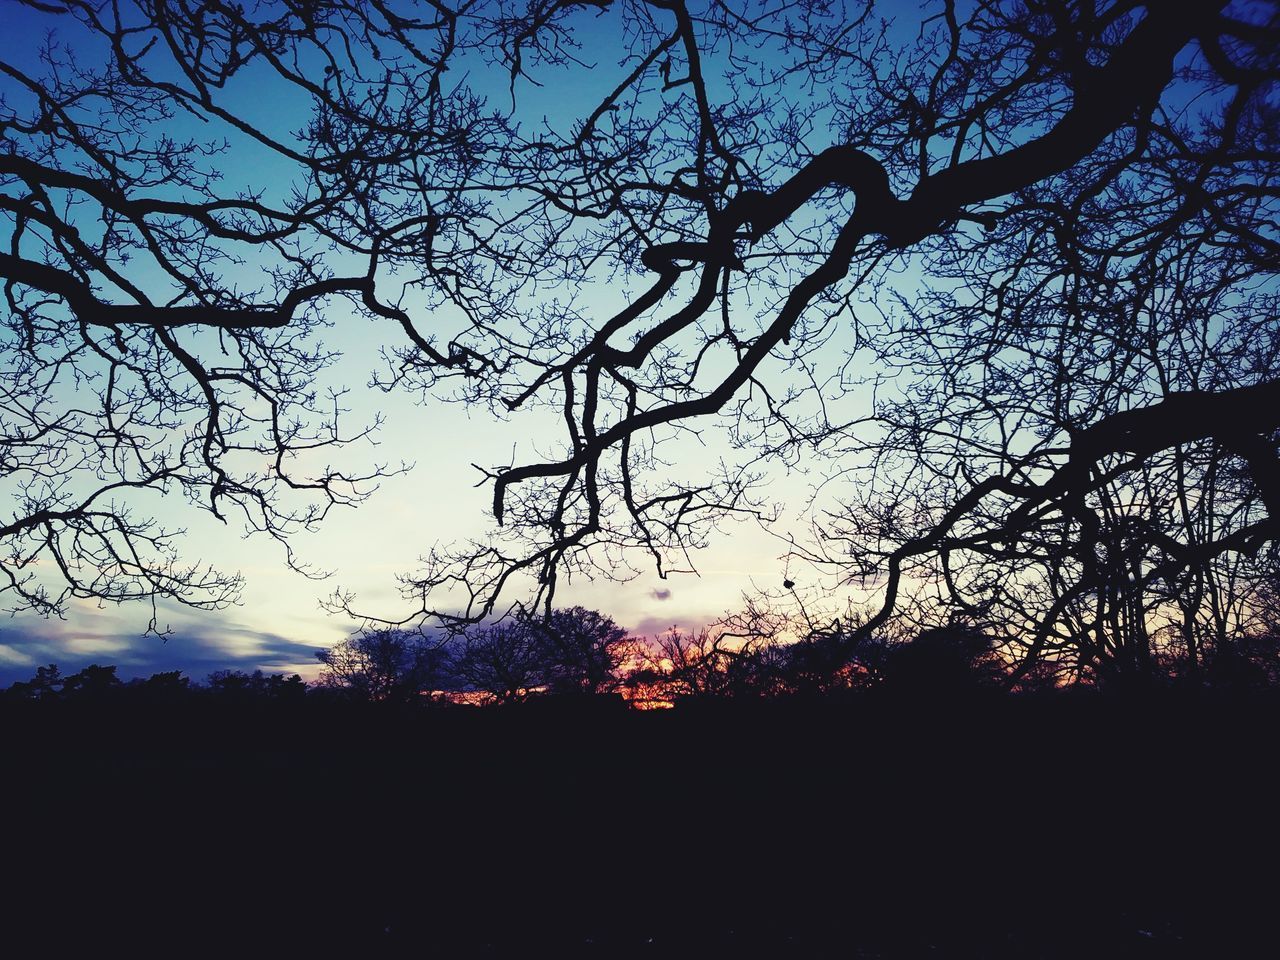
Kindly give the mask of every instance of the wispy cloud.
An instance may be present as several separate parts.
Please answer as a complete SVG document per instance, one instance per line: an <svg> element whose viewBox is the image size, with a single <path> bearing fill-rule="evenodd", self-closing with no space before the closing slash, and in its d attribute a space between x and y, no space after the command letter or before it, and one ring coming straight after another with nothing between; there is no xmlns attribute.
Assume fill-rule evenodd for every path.
<svg viewBox="0 0 1280 960"><path fill-rule="evenodd" d="M709 615L701 616L661 616L647 615L634 622L630 627L630 633L635 636L653 636L666 633L675 627L684 632L689 632L701 629L717 618Z"/></svg>
<svg viewBox="0 0 1280 960"><path fill-rule="evenodd" d="M106 618L101 633L88 632L82 626L77 630L59 622L41 622L0 626L0 686L31 677L36 664L56 663L68 674L92 663L115 664L122 678L145 677L160 671L180 670L199 681L216 669L263 670L269 672L315 672L315 651L325 644L298 640L231 621L187 625L166 640L154 637L140 637L113 629L118 626Z"/></svg>

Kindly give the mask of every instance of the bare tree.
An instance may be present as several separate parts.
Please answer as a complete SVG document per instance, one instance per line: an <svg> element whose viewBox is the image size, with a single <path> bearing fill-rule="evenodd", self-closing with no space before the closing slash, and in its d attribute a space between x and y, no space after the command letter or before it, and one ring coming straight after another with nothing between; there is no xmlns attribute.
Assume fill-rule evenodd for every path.
<svg viewBox="0 0 1280 960"><path fill-rule="evenodd" d="M1154 595L1130 589L1132 579L1169 597L1188 572L1223 554L1248 553L1273 536L1275 299L1265 279L1276 267L1274 94L1277 27L1271 7L1136 4L939 5L918 30L821 7L736 10L674 2L647 5L635 21L635 71L559 146L600 178L577 194L565 215L601 221L591 242L648 271L651 283L557 354L536 361L506 405L514 408L543 397L563 408L567 441L563 458L494 470L495 515L527 549L519 558L494 546L436 558L413 584L420 594L462 579L484 609L518 571L536 574L539 598L548 604L559 571L587 568L612 547L640 546L664 574L714 518L748 510L757 463L828 455L834 477L855 477L846 514L827 524L809 557L849 583L880 587L884 612L864 625L872 632L905 600L904 577L972 620L995 619L1032 664L1058 646L1103 670L1141 670L1149 648L1143 619ZM745 453L736 468L694 490L656 480L657 449L717 417ZM1190 541L1161 520L1173 500L1136 502L1136 471L1176 472L1179 459L1224 509L1209 539ZM736 44L754 52L747 67L726 52ZM1080 631L1081 618L1108 623L1105 631ZM600 151L612 151L610 173L593 164ZM1229 470L1201 469L1214 456L1229 460ZM829 103L810 99L817 88L833 90Z"/></svg>
<svg viewBox="0 0 1280 960"><path fill-rule="evenodd" d="M527 623L513 620L497 624L471 628L453 638L451 671L464 688L481 693L493 703L502 704L517 702L546 685L545 660L535 632Z"/></svg>
<svg viewBox="0 0 1280 960"><path fill-rule="evenodd" d="M706 629L686 633L674 627L668 631L642 641L639 647L639 663L627 680L633 687L646 689L645 699L672 702L682 699L726 696L729 690L730 662L744 654L743 644L723 637L720 633Z"/></svg>
<svg viewBox="0 0 1280 960"><path fill-rule="evenodd" d="M0 64L0 217L9 233L0 260L6 303L0 394L1 478L14 512L1 526L0 587L13 607L57 614L69 596L111 600L170 598L214 608L236 598L240 578L182 562L175 547L180 530L162 529L137 511L154 493L180 498L281 541L321 520L332 506L362 501L385 466L353 471L323 464L325 452L367 435L370 425L344 428L343 385L324 386L323 373L336 357L320 340L337 297L349 302L342 313L393 327L407 350L392 369L467 374L482 361L454 342L437 349L399 306L406 286L384 279L404 259L428 265L426 305L483 281L468 263L488 229L477 203L458 192L503 127L459 82L443 92L439 79L455 45L455 14L442 7L426 19L365 3L237 4L42 2L19 0L5 11L6 22L32 38L29 58ZM295 131L274 117L296 110L305 125Z"/></svg>
<svg viewBox="0 0 1280 960"><path fill-rule="evenodd" d="M761 630L758 621L747 631L737 632L725 624L686 633L677 628L637 641L633 667L624 678L632 699L649 705L671 705L691 701L745 700L801 693L826 693L850 685L851 668L845 649L811 637L783 642L775 633Z"/></svg>
<svg viewBox="0 0 1280 960"><path fill-rule="evenodd" d="M379 702L412 702L423 696L432 696L439 690L446 677L446 654L439 642L411 631L384 629L359 633L316 655L323 667L319 680L321 686L348 692L361 699Z"/></svg>
<svg viewBox="0 0 1280 960"><path fill-rule="evenodd" d="M72 594L224 602L236 581L177 565L170 539L123 508L142 488L175 490L278 538L365 494L378 471L323 470L306 450L343 443L340 400L313 389L330 357L317 339L332 308L390 328L388 363L377 384L487 404L503 417L541 406L563 420L559 449L526 462L492 466L494 537L433 554L405 583L409 620L475 624L515 606L548 614L564 576L625 573L643 559L664 575L692 568L691 554L726 518L773 518L758 485L776 465L828 465L816 541L796 549L845 585L880 591L884 609L862 625L870 636L895 612L959 614L998 629L1029 666L1058 653L1101 672L1141 671L1159 611L1220 579L1220 565L1275 540L1277 485L1277 78L1280 25L1273 3L936 2L917 15L898 4L644 0L417 6L350 2L114 5L24 2L30 16L86 38L73 59L51 42L36 74L9 63L0 133L0 208L13 238L0 259L9 305L4 477L34 490L5 527L9 592L22 604L58 608L27 576L37 559L51 559ZM310 112L301 131L264 123L225 91L265 77ZM222 159L243 153L281 164L280 190L253 192L216 177ZM728 439L722 464L686 482L667 467L712 428ZM544 92L583 86L588 56L603 97L575 112L576 97L542 110ZM173 136L189 116L227 139ZM611 38L583 52L583 32Z"/></svg>
<svg viewBox="0 0 1280 960"><path fill-rule="evenodd" d="M616 691L621 679L619 671L631 651L633 645L626 630L602 613L579 607L552 610L546 617L527 621L527 627L533 634L541 656L546 683L552 692L594 695Z"/></svg>

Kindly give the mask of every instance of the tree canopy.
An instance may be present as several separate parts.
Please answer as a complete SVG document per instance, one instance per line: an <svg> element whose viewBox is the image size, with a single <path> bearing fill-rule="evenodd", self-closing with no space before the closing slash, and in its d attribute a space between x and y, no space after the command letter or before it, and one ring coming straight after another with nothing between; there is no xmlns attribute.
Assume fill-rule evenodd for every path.
<svg viewBox="0 0 1280 960"><path fill-rule="evenodd" d="M813 627L854 647L894 613L962 615L1017 649L1028 665L1059 655L1103 673L1142 669L1164 627L1194 667L1251 616L1280 522L1277 300L1280 16L1274 3L1039 0L908 4L826 0L734 3L654 0L432 3L19 0L30 55L0 61L0 214L9 234L0 261L8 310L0 353L0 474L12 505L1 526L0 586L13 607L56 612L69 595L114 600L167 597L213 607L235 598L239 577L194 564L142 511L148 490L172 495L280 541L367 495L386 465L354 472L325 464L329 452L377 426L345 423L341 386L324 391L334 323L367 322L387 346L374 385L481 405L515 421L531 407L557 411L562 431L545 457L482 468L493 490L493 536L434 553L404 583L413 608L388 619L463 625L518 607L547 611L565 575L624 572L639 562L678 572L724 519L772 516L762 481L799 463L827 477L811 540L793 550L846 588L871 590L877 609L862 620ZM679 469L688 442L713 435L724 455L719 469Z"/></svg>

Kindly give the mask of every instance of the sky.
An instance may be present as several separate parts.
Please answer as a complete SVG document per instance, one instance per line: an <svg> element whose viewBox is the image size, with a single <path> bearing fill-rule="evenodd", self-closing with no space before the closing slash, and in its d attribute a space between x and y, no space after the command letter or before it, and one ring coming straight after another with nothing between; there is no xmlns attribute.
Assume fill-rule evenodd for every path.
<svg viewBox="0 0 1280 960"><path fill-rule="evenodd" d="M406 474L387 477L369 500L356 508L335 510L316 533L299 534L291 543L301 561L328 574L313 580L287 568L280 545L179 503L149 504L160 521L186 531L180 543L181 557L245 575L240 604L209 613L163 602L156 613L165 637L144 635L152 613L148 605L103 606L91 601L70 601L61 620L22 614L0 623L0 685L30 676L37 665L56 662L67 672L91 663L115 663L124 678L179 668L199 680L212 669L259 669L317 676L316 652L349 636L358 624L347 616L325 613L320 604L338 589L355 593L357 609L394 620L409 611L397 593L396 575L410 573L430 547L484 535L490 524L491 491L472 464L522 462L552 445L553 427L538 411L498 422L487 412L433 399L367 389L387 328L371 334L365 322L338 313L327 341L344 353L330 379L351 389L352 422L368 422L380 414L386 422L373 443L358 444L342 456L356 466L404 460L414 465ZM637 634L652 634L674 625L693 630L741 607L743 595L778 586L792 571L785 565L786 536L806 527L803 505L813 477L784 471L775 474L768 496L786 508L771 533L750 520L732 525L693 559L698 572L660 579L649 566L631 582L573 580L561 586L557 603L600 609ZM617 67L602 59L590 75L594 83L566 89L526 88L522 107L530 117L575 111L609 87ZM45 20L0 0L0 15L11 29L0 29L0 58L30 67ZM241 144L233 144L239 162L227 168L228 179L242 178L246 186L283 188L286 171ZM265 99L257 89L228 93L237 108L272 116L276 125L298 126L303 105ZM686 481L712 469L727 450L709 432L701 448L684 447L678 468ZM583 57L605 48L619 24L605 18L587 21ZM618 292L603 285L586 291L583 303L601 316L610 314ZM493 67L491 75L470 78L497 98L505 93L508 76ZM174 137L196 120L180 116L174 120Z"/></svg>
<svg viewBox="0 0 1280 960"><path fill-rule="evenodd" d="M344 419L357 427L385 417L378 433L334 454L342 471L364 475L377 464L412 463L411 469L387 475L366 502L354 509L334 508L318 531L295 534L291 543L297 559L325 575L309 579L286 565L282 547L267 537L247 537L233 515L226 524L174 496L164 497L148 491L131 493L131 506L154 517L166 527L184 529L178 545L180 559L242 574L246 583L239 603L224 609L204 612L164 602L155 613L162 637L146 633L154 611L147 605L103 606L94 602L70 600L62 618L46 620L21 613L0 624L0 685L30 676L37 666L55 661L69 672L91 663L115 663L126 678L177 668L198 679L214 668L297 672L310 679L319 673L315 653L350 635L360 624L347 615L327 613L322 603L337 591L354 596L354 609L393 622L413 613L397 590L397 577L414 573L420 558L434 548L486 537L492 530L491 489L474 465L489 467L558 459L565 448L564 426L554 414L537 409L499 418L486 408L445 402L441 391L420 395L410 391L383 392L370 386L370 372L384 365L378 350L385 345L402 345L405 339L395 324L359 316L337 301L326 308L333 326L324 332L324 344L342 357L324 373L321 385L349 389L345 401L351 408ZM796 470L775 462L770 464L772 484L765 494L782 512L769 532L748 520L720 533L691 559L698 572L660 580L642 555L630 558L641 567L634 579L562 580L556 601L561 605L579 604L603 611L637 634L652 634L673 625L694 630L740 608L744 598L763 590L778 591L785 580L799 580L802 589L818 590L817 574L797 570L785 560L789 537L811 542L817 509L839 499L841 484L864 483L855 493L879 493L882 484L892 488L901 476L893 458L875 462L875 470L854 474L873 429L856 419L873 409L872 395L913 402L912 385L921 386L926 406L937 384L931 381L929 349L922 362L905 327L901 345L886 344L872 367L864 336L876 337L876 318L894 312L894 294L919 292L926 281L918 268L928 252L909 252L896 259L877 261L874 273L851 284L850 300L841 302L835 287L831 301L800 320L835 318L819 335L801 329L791 356L778 347L761 367L761 378L780 394L794 387L814 409L821 407L833 423L857 423L845 436L825 437L848 448L833 452L833 457L852 456L830 466L833 483L824 487L823 464L805 461ZM718 57L746 66L735 76L736 88L713 78L708 86L711 96L743 121L740 129L761 130L759 139L743 138L750 153L758 143L762 180L779 177L833 142L877 142L873 132L848 133L864 121L874 127L878 117L858 97L881 95L881 77L867 87L834 85L835 91L821 89L819 74L788 73L761 51L770 41L762 41L759 48L749 41L743 49L705 51L704 66ZM516 115L526 133L543 128L569 132L631 68L619 63L620 1L599 17L591 10L577 10L571 58L580 65L563 75L573 81L544 85L519 80L520 105ZM774 252L758 246L747 256L743 282L734 295L734 324L748 340L752 324L773 317L782 288L820 259L835 225L854 202L848 190L814 196L805 213L791 218L776 232L786 249ZM235 130L193 110L178 110L147 137L228 138L229 152L214 162L224 175L219 188L223 195L262 190L269 204L287 204L291 189L304 180L298 168ZM282 96L279 78L259 62L217 94L222 104L284 143L309 122L309 103L296 89ZM593 330L648 278L631 278L633 290L609 273L608 252L588 266L569 256L552 264L562 265L566 278L538 273L537 288L571 296L573 308ZM665 178L688 159L678 128L692 99L691 85L650 79L646 102L636 112L652 112L656 130L643 153L652 168L640 174L645 180ZM68 24L71 18L41 13L14 0L0 0L0 63L13 63L33 76L44 73L38 54L49 23ZM724 431L708 424L708 429L696 438L683 434L662 451L671 464L668 477L693 485L713 472L722 458L740 463L758 454L731 449ZM457 306L443 308L427 299L421 288L402 287L384 261L377 278L384 301L393 301L400 286L420 328L445 341L462 322ZM463 83L487 97L494 110L512 101L507 68L472 51L453 64L441 88ZM270 297L270 270L281 263L259 245L240 263L226 266L219 280L242 290L267 290ZM883 33L888 57L907 49L920 28L918 4L885 0L876 12L901 15L901 23ZM153 266L149 275L145 253L122 270L132 282L156 296L172 297L179 288ZM59 68L73 75L77 68L93 68L103 57L102 41L82 42L72 27L58 38L69 45L69 62ZM0 448L0 524L25 507L5 508L5 501L17 502L24 478ZM1023 345L1011 343L997 365L990 353L972 371L962 367L956 379L963 387L971 373L986 384L988 371L1017 371ZM1205 108L1197 83L1174 84L1164 105L1175 112ZM1017 450L1022 442L1042 443L1033 414L1014 424L1015 436L997 441L999 451ZM1008 134L1011 144L1050 120L1037 112L1014 110ZM959 414L955 433L972 449L978 448L986 418ZM721 344L701 369L700 388L726 370L731 348ZM75 208L64 215L91 240L103 232L90 203L84 205L83 223L77 222ZM778 69L786 95L768 100L759 114L752 113L751 96L756 84L772 98L778 94L769 73ZM219 333L182 331L174 336L195 338L203 360L214 356ZM31 95L0 69L0 98L15 103ZM946 287L945 279L934 279L933 291L964 306L965 284ZM624 97L616 118L603 111L597 129L623 127L630 115ZM40 139L42 132L25 133L17 126L0 126L0 150L13 138ZM951 162L952 154L937 136L924 144L935 162ZM326 263L338 273L363 272L364 265L335 255ZM813 352L824 368L806 379L804 348L822 342ZM19 256L38 248L39 225L14 245ZM677 360L689 359L677 351L710 338L685 331L675 345ZM8 341L0 342L0 365L11 370L18 353ZM92 170L96 167L66 148L57 162ZM832 562L830 579L856 575L858 564ZM16 429L8 420L15 406L0 405L0 429L10 439ZM917 172L915 165L889 163L898 178L909 182ZM420 186L408 178L397 187L416 202ZM954 157L985 149L976 134ZM61 397L52 389L48 395L65 407L77 403L72 391ZM181 188L159 183L146 188L162 197ZM833 368L839 370L842 384L826 396ZM180 443L185 435L173 429L159 445ZM84 467L81 476L102 473L99 460ZM815 509L808 494L817 485L824 499ZM0 213L0 223L13 224L13 204ZM546 224L521 221L534 236ZM247 457L257 470L262 466L261 450ZM983 386L983 398L994 409L999 403ZM157 43L149 57L164 58L164 45ZM854 31L847 42L865 44L865 37ZM84 443L99 459L103 451L90 440ZM996 73L1017 65L995 60ZM791 12L790 5L763 4L766 8ZM1189 49L1183 63L1192 64L1199 55ZM834 552L844 543L837 535L829 541ZM0 338L20 335L12 328L0 330ZM495 201L495 208L508 213L505 198ZM942 30L942 18L933 17L931 29ZM521 301L521 306L539 308L546 303ZM668 80L673 61L667 60L663 77ZM1082 394L1089 404L1097 398L1086 389ZM956 229L978 233L974 223ZM770 263L755 274L757 259ZM131 0L121 0L123 9L134 10ZM425 181L444 175L434 168ZM666 400L676 395L674 387L662 395ZM312 454L304 456L307 465L317 462ZM848 317L870 307L852 323ZM175 67L158 66L160 76ZM705 318L714 329L718 316ZM657 351L649 358L658 369ZM898 82L884 79L886 90ZM655 10L636 3L634 10ZM855 387L843 382L846 371ZM572 228L582 230L583 217ZM979 458L977 470L990 458ZM930 169L929 157L920 166Z"/></svg>

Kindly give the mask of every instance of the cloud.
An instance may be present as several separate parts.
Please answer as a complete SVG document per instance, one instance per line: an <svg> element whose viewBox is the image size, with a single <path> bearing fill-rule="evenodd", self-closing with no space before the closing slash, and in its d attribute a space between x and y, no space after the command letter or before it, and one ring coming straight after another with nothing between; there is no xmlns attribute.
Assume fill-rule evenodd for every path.
<svg viewBox="0 0 1280 960"><path fill-rule="evenodd" d="M81 630L74 633L69 632L61 635L59 641L62 648L70 657L78 659L87 658L95 660L116 657L127 654L131 646L129 639L117 636L95 634Z"/></svg>
<svg viewBox="0 0 1280 960"><path fill-rule="evenodd" d="M670 599L672 595L672 590L668 588L656 589L651 590L649 595L654 599L660 601L665 601Z"/></svg>
<svg viewBox="0 0 1280 960"><path fill-rule="evenodd" d="M0 688L31 677L37 664L57 663L65 674L74 673L90 664L117 665L120 678L146 677L158 672L180 670L199 682L210 673L220 669L311 674L307 667L318 666L314 654L323 644L296 640L235 622L214 620L180 627L167 641L153 636L140 637L110 622L101 623L101 632L70 628L58 622L38 622L0 626Z"/></svg>
<svg viewBox="0 0 1280 960"><path fill-rule="evenodd" d="M0 643L0 665L7 667L11 665L34 666L36 661L27 653L8 644Z"/></svg>
<svg viewBox="0 0 1280 960"><path fill-rule="evenodd" d="M630 627L630 633L635 636L653 636L666 633L671 630L673 626L684 632L696 631L704 627L717 618L709 616L655 616L649 615L641 618Z"/></svg>

